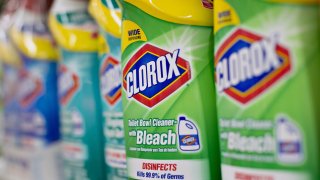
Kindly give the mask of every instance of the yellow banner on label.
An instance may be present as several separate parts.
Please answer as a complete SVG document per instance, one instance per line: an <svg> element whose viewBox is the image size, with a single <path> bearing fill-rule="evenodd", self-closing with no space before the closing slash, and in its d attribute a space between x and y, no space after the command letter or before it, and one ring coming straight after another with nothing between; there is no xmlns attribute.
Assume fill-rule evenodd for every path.
<svg viewBox="0 0 320 180"><path fill-rule="evenodd" d="M131 44L138 41L147 41L147 38L144 32L140 27L140 26L133 22L128 20L124 20L126 21L123 21L123 28L122 41L121 48L123 52L130 44Z"/></svg>
<svg viewBox="0 0 320 180"><path fill-rule="evenodd" d="M240 20L236 12L228 3L223 0L215 0L214 11L214 33L227 26L240 24Z"/></svg>

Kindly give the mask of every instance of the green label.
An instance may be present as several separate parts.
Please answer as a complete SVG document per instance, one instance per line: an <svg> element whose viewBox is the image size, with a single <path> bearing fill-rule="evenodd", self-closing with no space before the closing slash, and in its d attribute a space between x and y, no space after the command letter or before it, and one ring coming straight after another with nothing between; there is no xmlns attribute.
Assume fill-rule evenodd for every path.
<svg viewBox="0 0 320 180"><path fill-rule="evenodd" d="M319 126L318 120L320 115L316 108L320 83L315 77L319 76L319 68L320 62L314 57L319 57L319 7L314 5L290 4L247 0L239 2L235 0L220 1L216 2L217 8L215 12L215 56L214 61L217 92L217 102L219 122L222 166L223 179L235 179L244 177L262 179L317 179L319 175L319 146L317 138L319 134L316 130Z"/></svg>
<svg viewBox="0 0 320 180"><path fill-rule="evenodd" d="M124 3L124 14L122 44L124 51L122 55L123 81L123 93L124 121L128 170L128 176L132 179L210 179L211 175L219 179L218 143L217 132L216 121L212 55L213 46L211 41L213 28L196 26L174 24L151 16L131 5Z"/></svg>

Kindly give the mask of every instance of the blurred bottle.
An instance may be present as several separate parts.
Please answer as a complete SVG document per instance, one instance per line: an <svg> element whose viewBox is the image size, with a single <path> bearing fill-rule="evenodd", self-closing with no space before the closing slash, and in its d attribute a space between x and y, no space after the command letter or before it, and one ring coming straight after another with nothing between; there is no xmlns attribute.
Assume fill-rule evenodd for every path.
<svg viewBox="0 0 320 180"><path fill-rule="evenodd" d="M91 0L89 10L100 26L99 52L100 66L100 79L101 99L103 110L104 143L106 169L107 179L127 179L127 168L125 146L122 103L121 94L121 81L122 79L120 58L121 60L121 43L120 39L121 33L121 11L118 2L115 0Z"/></svg>
<svg viewBox="0 0 320 180"><path fill-rule="evenodd" d="M62 128L64 163L65 163L64 174L65 179L84 179L97 180L104 179L104 161L102 141L103 134L102 131L102 117L100 100L99 81L98 41L98 27L87 11L88 1L84 0L56 0L50 14L49 22L50 28L59 46L61 63L59 69L59 95L61 107Z"/></svg>
<svg viewBox="0 0 320 180"><path fill-rule="evenodd" d="M10 39L13 43L21 60L22 66L17 76L17 80L15 96L19 113L18 132L19 132L18 147L10 151L10 158L15 163L15 167L9 169L14 170L18 173L10 173L12 178L21 179L35 179L54 180L59 179L59 165L58 158L60 133L59 132L59 111L58 100L57 77L57 53L54 43L47 26L46 22L48 10L51 4L51 0L23 0L20 7L15 13L9 32Z"/></svg>
<svg viewBox="0 0 320 180"><path fill-rule="evenodd" d="M320 160L319 121L320 117L319 104L320 83L319 79L320 33L319 0L276 0L272 1L250 0L237 1L233 0L214 0L214 61L219 127L219 133L222 179L227 180L231 179L308 180L320 179Z"/></svg>

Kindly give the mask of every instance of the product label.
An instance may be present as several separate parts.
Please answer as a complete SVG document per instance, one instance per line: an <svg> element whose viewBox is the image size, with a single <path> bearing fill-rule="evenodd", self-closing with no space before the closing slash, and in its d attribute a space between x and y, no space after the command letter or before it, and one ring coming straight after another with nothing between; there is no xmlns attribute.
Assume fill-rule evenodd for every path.
<svg viewBox="0 0 320 180"><path fill-rule="evenodd" d="M110 56L103 62L100 72L101 85L101 89L103 97L107 103L108 103L112 106L113 105L119 101L121 97L121 69L120 62L114 58Z"/></svg>
<svg viewBox="0 0 320 180"><path fill-rule="evenodd" d="M222 155L225 158L231 158L255 161L268 163L277 161L281 163L296 164L303 162L304 158L304 154L303 135L298 127L294 124L292 120L285 116L279 116L274 120L257 120L249 119L245 120L227 119L220 119L220 136L223 148ZM247 134L247 132L251 132L251 134ZM253 153L249 155L245 153Z"/></svg>
<svg viewBox="0 0 320 180"><path fill-rule="evenodd" d="M17 103L16 95L19 89L18 87L19 83L19 69L10 65L4 64L3 67L3 96L4 100L3 105L3 117L4 143L8 146L12 145L17 144L18 137L17 136L19 131L18 128L17 124L19 120L19 113L17 113L19 105L18 101Z"/></svg>
<svg viewBox="0 0 320 180"><path fill-rule="evenodd" d="M209 179L214 176L219 177L219 167L211 171L208 162L218 160L218 148L213 148L213 141L207 141L207 137L217 139L217 130L214 124L216 120L215 108L214 79L212 60L212 42L208 40L212 35L212 28L203 26L199 27L190 25L176 24L150 15L130 3L124 2L125 9L122 38L123 42L122 64L123 70L122 77L123 81L122 96L124 115L124 132L125 138L129 179ZM213 162L217 167L221 166L217 162ZM199 1L201 7L207 11Z"/></svg>
<svg viewBox="0 0 320 180"><path fill-rule="evenodd" d="M105 31L101 29L101 33L107 46L109 47L108 52L104 52L100 57L101 60L100 65L100 81L101 93L103 109L103 120L104 138L105 142L104 149L106 169L107 179L127 179L127 171L126 152L125 148L124 127L123 117L122 98L121 96L122 92L122 74L121 65L119 61L121 57L121 52L120 47L121 42L120 39ZM101 48L104 50L105 45Z"/></svg>
<svg viewBox="0 0 320 180"><path fill-rule="evenodd" d="M20 87L17 94L17 99L18 97L21 106L23 107L27 107L31 105L41 94L43 90L43 85L41 77L40 78L32 74L25 70L21 71L20 72L20 77L22 84L21 82Z"/></svg>
<svg viewBox="0 0 320 180"><path fill-rule="evenodd" d="M268 179L273 180L292 179L296 180L301 179L310 180L319 178L319 164L318 121L319 117L317 102L320 83L311 77L319 76L319 70L314 66L319 66L320 62L314 59L319 55L319 26L319 7L307 1L292 0L278 1L252 0L244 0L240 2L236 0L217 0L218 8L214 10L215 34L215 56L214 60L217 100L222 171L223 179Z"/></svg>
<svg viewBox="0 0 320 180"><path fill-rule="evenodd" d="M79 77L65 66L64 65L60 65L59 72L59 96L61 104L65 105L70 101L73 96L77 91L79 89L80 85Z"/></svg>
<svg viewBox="0 0 320 180"><path fill-rule="evenodd" d="M156 105L169 96L186 83L191 79L191 71L189 63L185 60L179 56L180 50L181 49L177 49L172 52L169 52L155 46L148 44L146 44L135 53L135 54L128 62L124 67L123 76L124 81L123 82L124 87L127 93L127 98L133 98L141 103L146 106L151 108Z"/></svg>
<svg viewBox="0 0 320 180"><path fill-rule="evenodd" d="M21 54L24 66L19 71L17 90L15 96L19 104L16 110L19 118L19 125L17 128L19 136L19 142L23 147L36 148L45 146L58 140L60 136L59 133L59 121L57 89L57 66L56 62L41 60L30 58ZM48 104L47 106L43 106L44 103ZM50 99L50 104L47 100Z"/></svg>
<svg viewBox="0 0 320 180"><path fill-rule="evenodd" d="M291 67L291 60L290 53L287 48L278 43L276 37L263 37L243 29L238 29L228 37L226 39L218 49L215 57L216 79L217 90L221 93L223 92L242 104L246 104L261 94L262 94L271 86L272 86L290 71Z"/></svg>
<svg viewBox="0 0 320 180"><path fill-rule="evenodd" d="M100 103L99 78L99 69L98 52L83 52L71 51L61 48L61 56L63 60L60 65L59 78L59 92L61 108L61 113L62 117L61 122L61 128L63 143L63 159L65 164L64 173L64 179L104 179L103 166L104 156L103 158L102 133L102 115Z"/></svg>

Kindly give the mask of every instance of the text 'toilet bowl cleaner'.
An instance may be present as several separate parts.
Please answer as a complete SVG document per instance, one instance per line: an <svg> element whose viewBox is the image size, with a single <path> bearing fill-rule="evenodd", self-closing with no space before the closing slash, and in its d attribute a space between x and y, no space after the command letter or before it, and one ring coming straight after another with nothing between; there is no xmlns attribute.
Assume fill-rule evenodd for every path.
<svg viewBox="0 0 320 180"><path fill-rule="evenodd" d="M56 0L53 6L49 19L50 28L59 46L61 62L59 68L59 95L61 107L62 128L63 148L63 154L65 166L64 171L65 179L88 179L93 180L104 179L104 162L103 149L102 116L100 99L99 82L98 39L98 28L94 21L87 11L88 1L84 0Z"/></svg>
<svg viewBox="0 0 320 180"><path fill-rule="evenodd" d="M95 0L90 2L89 10L100 26L100 41L99 45L100 59L100 81L101 99L103 110L103 123L105 143L104 152L105 150L105 156L107 179L127 179L127 175L126 158L124 137L123 116L121 96L122 78L120 59L121 59L121 43L120 39L121 35L121 13L118 2L114 0Z"/></svg>
<svg viewBox="0 0 320 180"><path fill-rule="evenodd" d="M20 178L29 179L36 179L53 180L59 178L58 160L59 146L58 141L60 138L59 127L60 129L58 98L57 91L57 54L54 43L47 26L46 21L48 9L50 5L50 1L38 0L25 0L21 2L21 7L16 11L13 23L9 30L10 38L18 51L19 57L22 63L22 68L19 70L17 90L14 97L17 99L19 119L18 127L19 135L19 146L11 151L11 156L17 162L21 163L20 168L23 169L20 173Z"/></svg>
<svg viewBox="0 0 320 180"><path fill-rule="evenodd" d="M320 21L319 0L276 0L272 1L256 0L216 0L214 7L215 56L214 60L215 68L215 76L217 91L217 102L219 120L222 167L223 180L243 179L304 180L319 179L319 125L320 113L318 106L320 83L319 77Z"/></svg>
<svg viewBox="0 0 320 180"><path fill-rule="evenodd" d="M197 179L220 179L220 166L218 148L215 96L212 55L213 44L211 39L213 35L212 24L212 9L200 0L192 0L186 1L178 0L174 1L164 0L153 1L143 0L136 1L132 0L124 0L123 5L122 58L123 80L123 99L125 135L128 170L129 179L186 179L190 180Z"/></svg>

